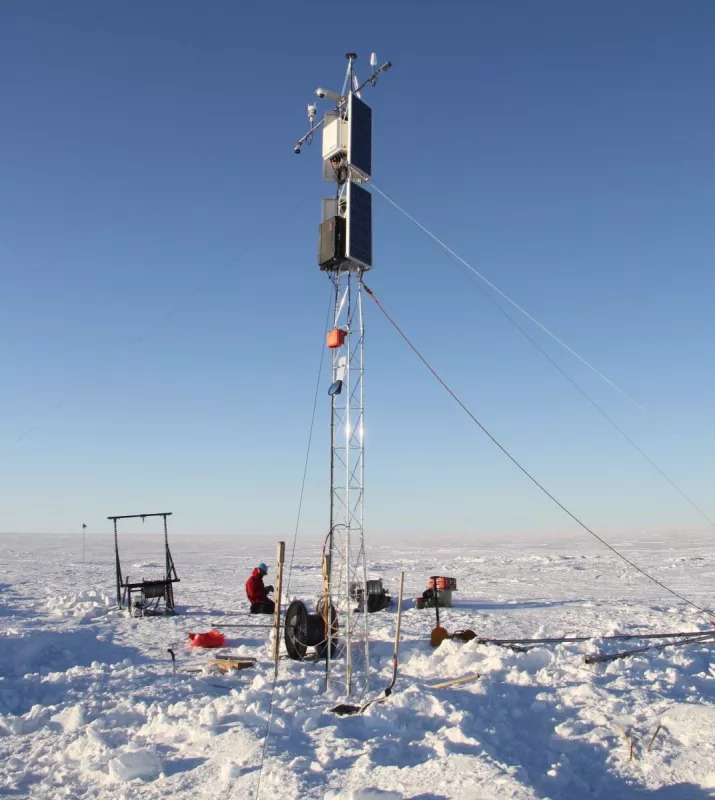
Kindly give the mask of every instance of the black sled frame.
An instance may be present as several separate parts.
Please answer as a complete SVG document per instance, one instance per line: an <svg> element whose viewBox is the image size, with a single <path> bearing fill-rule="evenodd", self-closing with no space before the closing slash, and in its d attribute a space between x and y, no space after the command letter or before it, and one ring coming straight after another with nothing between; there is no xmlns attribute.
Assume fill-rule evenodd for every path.
<svg viewBox="0 0 715 800"><path fill-rule="evenodd" d="M107 517L113 522L114 534L117 602L120 609L127 609L132 616L154 616L164 614L175 614L173 584L179 580L169 546L167 519L173 512L156 513L116 516ZM162 517L164 530L165 568L164 578L131 582L128 577L124 579L121 568L118 544L118 519L139 519L143 521L149 517Z"/></svg>

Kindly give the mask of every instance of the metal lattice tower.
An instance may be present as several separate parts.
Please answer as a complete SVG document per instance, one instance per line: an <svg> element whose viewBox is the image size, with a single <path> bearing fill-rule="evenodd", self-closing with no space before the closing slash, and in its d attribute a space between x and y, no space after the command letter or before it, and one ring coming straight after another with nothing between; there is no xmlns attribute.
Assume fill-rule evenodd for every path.
<svg viewBox="0 0 715 800"><path fill-rule="evenodd" d="M322 127L323 179L336 185L335 196L323 198L323 212L319 238L319 266L327 274L334 287L332 325L327 344L332 351L332 368L330 424L330 522L324 550L322 611L328 638L326 670L328 688L342 687L346 695L364 695L368 689L370 668L367 603L367 574L364 537L364 371L363 273L372 267L372 196L364 187L371 178L372 111L359 94L366 84L376 85L378 76L391 67L390 61L378 69L375 54L371 55L371 76L360 86L355 71L356 54L347 53L348 65L341 94L318 88L315 94L336 104L316 126L317 109L313 103L307 106L311 129L295 146L296 154ZM330 609L337 611L338 627L329 625Z"/></svg>
<svg viewBox="0 0 715 800"><path fill-rule="evenodd" d="M327 548L327 601L337 608L343 627L336 654L344 657L346 694L366 692L369 684L369 650L366 593L367 580L364 541L364 405L363 376L364 330L362 308L362 271L348 270L330 276L335 288L334 319L333 329L346 330L343 346L333 349L332 370L333 386L340 385L342 391L331 395L331 471L330 520ZM331 647L328 653L328 680L335 680L338 660L331 657Z"/></svg>

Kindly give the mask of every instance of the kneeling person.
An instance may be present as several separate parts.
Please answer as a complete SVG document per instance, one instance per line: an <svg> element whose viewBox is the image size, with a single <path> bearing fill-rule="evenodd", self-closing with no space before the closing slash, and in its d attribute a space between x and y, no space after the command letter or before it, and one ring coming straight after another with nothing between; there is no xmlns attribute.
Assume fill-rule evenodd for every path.
<svg viewBox="0 0 715 800"><path fill-rule="evenodd" d="M268 593L273 592L273 585L265 587L263 581L264 576L267 575L268 568L264 563L260 563L253 571L246 583L246 591L247 597L251 605L250 610L250 614L273 614L275 609L274 601L268 597Z"/></svg>

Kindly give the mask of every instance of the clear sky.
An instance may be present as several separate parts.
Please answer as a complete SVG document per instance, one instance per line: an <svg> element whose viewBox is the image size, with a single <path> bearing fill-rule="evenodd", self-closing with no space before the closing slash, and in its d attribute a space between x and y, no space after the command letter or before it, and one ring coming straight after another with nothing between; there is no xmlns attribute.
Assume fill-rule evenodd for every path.
<svg viewBox="0 0 715 800"><path fill-rule="evenodd" d="M374 106L375 183L652 412L641 413L531 325L528 331L704 510L715 516L712 418L715 405L713 279L715 192L715 2L702 1L381 3L375 4L192 2L110 3L40 0L0 4L0 340L3 353L0 404L0 531L107 531L106 515L172 510L175 531L292 537L330 287L316 265L316 234L322 193L319 146L294 156L293 143L306 129L305 107L318 84L340 90L347 51L356 50L363 75L372 49L395 66L364 98ZM375 197L376 265L368 281L386 307L480 419L565 503L599 530L702 525L702 520L501 315L439 249L381 198ZM366 533L385 542L391 533L502 535L573 528L476 429L372 307L368 307L366 367ZM321 534L327 525L328 375L323 374L301 531Z"/></svg>

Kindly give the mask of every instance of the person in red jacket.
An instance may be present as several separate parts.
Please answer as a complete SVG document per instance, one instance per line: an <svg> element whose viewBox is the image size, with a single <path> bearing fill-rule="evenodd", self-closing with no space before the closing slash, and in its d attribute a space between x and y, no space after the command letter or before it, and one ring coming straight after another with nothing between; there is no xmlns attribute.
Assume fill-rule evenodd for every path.
<svg viewBox="0 0 715 800"><path fill-rule="evenodd" d="M251 605L250 609L250 613L255 614L273 614L275 609L274 601L268 597L268 594L274 590L272 585L265 587L263 581L264 576L267 575L268 568L264 563L260 563L252 572L246 583L246 591L247 597Z"/></svg>

